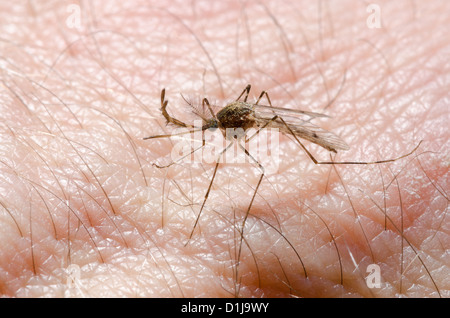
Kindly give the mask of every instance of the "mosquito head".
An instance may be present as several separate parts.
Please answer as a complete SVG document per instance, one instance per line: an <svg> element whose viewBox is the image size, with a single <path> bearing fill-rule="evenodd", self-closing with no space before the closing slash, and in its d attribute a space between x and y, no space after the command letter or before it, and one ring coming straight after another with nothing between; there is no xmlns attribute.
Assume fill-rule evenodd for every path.
<svg viewBox="0 0 450 318"><path fill-rule="evenodd" d="M218 122L215 118L212 118L208 119L203 119L204 123L202 127L202 130L211 129L217 129L219 127Z"/></svg>

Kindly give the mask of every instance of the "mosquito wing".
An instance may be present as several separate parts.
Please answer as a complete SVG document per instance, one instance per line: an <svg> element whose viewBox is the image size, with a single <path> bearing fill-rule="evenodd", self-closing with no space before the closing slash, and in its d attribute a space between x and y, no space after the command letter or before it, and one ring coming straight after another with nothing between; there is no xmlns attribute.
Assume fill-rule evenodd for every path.
<svg viewBox="0 0 450 318"><path fill-rule="evenodd" d="M292 133L298 137L314 143L330 151L335 152L338 150L348 150L349 146L338 136L333 133L319 127L309 122L313 119L319 117L330 117L324 114L290 109L289 109L258 105L254 105L254 115L259 127L270 121L267 127L278 128L282 133L292 135ZM276 115L280 117L272 121L272 118Z"/></svg>
<svg viewBox="0 0 450 318"><path fill-rule="evenodd" d="M305 111L286 108L282 108L263 105L254 105L257 110L261 112L266 112L271 114L276 114L284 118L285 117L290 116L299 117L303 117L309 120L310 120L317 117L331 117L329 116L321 113Z"/></svg>

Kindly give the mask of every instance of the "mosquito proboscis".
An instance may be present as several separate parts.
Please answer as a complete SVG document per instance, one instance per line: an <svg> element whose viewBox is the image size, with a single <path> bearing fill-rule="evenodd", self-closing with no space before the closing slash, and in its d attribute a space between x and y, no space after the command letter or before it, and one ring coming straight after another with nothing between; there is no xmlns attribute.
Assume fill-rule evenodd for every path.
<svg viewBox="0 0 450 318"><path fill-rule="evenodd" d="M215 114L207 98L202 99L202 108L207 108L211 116L207 117L197 113L203 120L203 126L195 126L188 124L169 115L167 108L168 102L165 98L165 88L161 92L161 111L167 122L180 127L189 129L184 134L207 130L213 128L219 128L225 138L227 128L233 129L242 128L245 132L252 128L256 129L256 133L249 137L244 134L243 138L246 144L264 128L277 128L282 134L291 135L312 161L318 165L360 165L377 164L393 162L409 156L416 151L422 142L421 140L413 150L399 157L390 159L373 161L318 161L299 139L307 140L335 153L339 150L348 150L349 146L337 135L311 123L314 118L330 116L320 113L285 108L273 107L268 92L262 91L255 103L247 102L251 87L249 83L234 102L229 103ZM250 159L257 166L261 173L242 223L241 232L242 238L245 223L258 190L265 173L264 168L238 140L237 144ZM207 191L188 240L188 243L193 235L211 190L220 162L219 158L230 148L231 144L219 153ZM171 137L171 134L144 137L143 140ZM268 100L268 105L258 104L264 96ZM171 166L174 162L166 166L156 166L160 168ZM193 149L193 152L201 148Z"/></svg>

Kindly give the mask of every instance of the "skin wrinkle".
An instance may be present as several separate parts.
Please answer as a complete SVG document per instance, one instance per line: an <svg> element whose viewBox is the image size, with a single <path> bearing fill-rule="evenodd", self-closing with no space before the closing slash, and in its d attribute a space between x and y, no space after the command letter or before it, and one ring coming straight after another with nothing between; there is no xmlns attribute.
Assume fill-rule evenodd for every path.
<svg viewBox="0 0 450 318"><path fill-rule="evenodd" d="M66 2L48 2L44 8L34 3L32 14L18 4L0 9L3 25L0 46L1 81L0 86L0 242L0 294L7 296L57 296L250 297L322 296L395 297L401 292L410 297L439 296L431 275L442 297L450 297L449 263L444 252L450 247L447 217L448 190L448 132L444 128L446 79L450 70L445 62L448 45L437 36L428 36L427 30L442 34L434 25L444 23L443 13L450 10L447 3L436 0L430 5L380 2L384 29L368 29L366 6L351 1L334 5L312 3L234 2L232 6L209 11L207 2L153 3L146 1L109 2L107 8L99 1L81 9L81 29L69 28ZM241 258L237 261L240 226L260 173L255 166L221 166L192 241L184 247L210 181L213 165L179 164L166 170L153 167L152 163L167 162L173 142L166 140L141 140L145 136L170 132L159 110L160 90L165 87L171 115L181 120L191 117L181 96L205 97L221 106L236 98L248 82L253 85L249 100L253 102L263 88L269 92L273 105L319 112L339 92L335 102L325 111L334 118L316 122L342 137L352 148L337 155L336 160L372 160L396 157L411 150L421 138L426 140L416 153L400 162L372 167L336 166L337 174L331 166L315 166L290 137L281 137L280 172L264 177L245 227ZM383 289L369 289L364 281L367 265L374 262L381 267ZM72 264L81 267L80 288L67 289L67 269ZM328 152L306 144L317 159L328 160ZM400 195L403 209L403 252L401 238ZM5 27L20 21L20 33Z"/></svg>

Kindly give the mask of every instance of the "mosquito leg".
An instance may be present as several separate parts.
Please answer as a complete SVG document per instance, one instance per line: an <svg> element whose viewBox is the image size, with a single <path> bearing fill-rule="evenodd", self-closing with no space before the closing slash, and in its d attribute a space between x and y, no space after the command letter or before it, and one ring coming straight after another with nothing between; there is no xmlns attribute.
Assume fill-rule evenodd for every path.
<svg viewBox="0 0 450 318"><path fill-rule="evenodd" d="M199 220L204 207L207 200L215 178L217 170L220 163L220 157L234 144L232 143L231 143L221 151L217 158L216 163L212 177L206 193L199 213L197 217L191 232L188 240L185 245L186 246L190 241L192 237Z"/></svg>
<svg viewBox="0 0 450 318"><path fill-rule="evenodd" d="M399 157L385 160L373 161L362 162L348 161L337 162L331 161L319 161L314 158L314 157L300 141L292 130L283 119L283 118L279 116L275 116L272 120L279 118L280 120L289 131L291 134L313 162L316 164L330 165L341 164L365 165L370 164L378 164L392 162L399 160L408 156L415 152L418 148L419 147L423 140L421 140L415 148L410 152L406 154Z"/></svg>
<svg viewBox="0 0 450 318"><path fill-rule="evenodd" d="M238 144L239 146L250 159L257 165L259 170L261 171L261 174L254 192L249 205L246 212L244 219L242 223L242 233L240 234L243 234L244 227L250 211L252 205L257 193L258 189L265 174L265 170L263 166L248 152L248 150L239 143Z"/></svg>
<svg viewBox="0 0 450 318"><path fill-rule="evenodd" d="M258 134L263 129L268 126L268 125L279 117L278 115L275 115L273 118L268 121L261 127L257 130L257 132L248 138L246 138L245 142L248 142ZM263 96L266 96L267 100L268 100L269 106L273 107L271 103L270 97L266 91L262 91L260 95L255 104L256 105L258 105L259 101L261 100Z"/></svg>
<svg viewBox="0 0 450 318"><path fill-rule="evenodd" d="M198 129L196 129L188 131L185 131L178 133L171 134L157 135L145 137L142 139L145 140L159 138L166 138L174 136L184 135L185 134L206 130L201 127L194 127Z"/></svg>
<svg viewBox="0 0 450 318"><path fill-rule="evenodd" d="M266 91L262 91L260 95L255 104L258 105L259 101L261 100L263 96L266 96L267 100L268 100L269 106L273 107L269 96L267 92Z"/></svg>
<svg viewBox="0 0 450 318"><path fill-rule="evenodd" d="M423 140L421 140L413 150L406 154L399 157L390 159L375 161L360 162L350 161L337 162L333 161L317 161L314 157L300 141L292 130L282 117L276 115L268 121L261 127L257 131L257 132L245 140L248 142L253 138L263 129L269 125L269 124L277 119L281 121L305 152L312 161L316 164L328 165L341 164L365 165L370 164L377 164L393 162L399 160L408 156L415 152L419 147ZM270 105L270 100L267 94L267 92L263 91L258 99L258 102L264 94L266 95Z"/></svg>
<svg viewBox="0 0 450 318"><path fill-rule="evenodd" d="M243 101L246 102L251 88L251 86L249 83L246 87L236 100L236 101L240 101L239 100L245 93L245 96Z"/></svg>
<svg viewBox="0 0 450 318"><path fill-rule="evenodd" d="M270 123L280 117L277 115L276 114L273 118L266 122L263 126L259 127L259 129L252 135L248 138L245 139L245 141L246 143L250 141L252 139L258 134L259 134L261 130L267 127Z"/></svg>
<svg viewBox="0 0 450 318"><path fill-rule="evenodd" d="M273 107L271 100L267 92L268 91L262 91L260 95L255 104L256 105L258 105L261 99L265 96L267 99L268 103L270 107ZM306 120L306 122L309 122L315 118L313 117L309 118L311 119ZM325 114L320 114L320 118L321 117L329 117L325 115L323 115ZM315 115L319 115L319 114L316 113ZM334 99L333 100L334 102Z"/></svg>
<svg viewBox="0 0 450 318"><path fill-rule="evenodd" d="M170 164L161 166L155 163L153 163L153 167L154 166L158 168L167 168L178 162L179 162L185 158L191 155L201 148L203 148L205 145L205 140L203 137L202 144L202 145L194 149L189 153L171 162Z"/></svg>
<svg viewBox="0 0 450 318"><path fill-rule="evenodd" d="M185 245L186 246L190 241L193 235L195 229L198 223L202 212L209 194L215 177L219 164L219 162L217 162L215 167L211 181L209 185L202 204L200 211L197 217L191 232L189 236L188 240Z"/></svg>
<svg viewBox="0 0 450 318"><path fill-rule="evenodd" d="M260 176L252 197L247 209L244 219L242 222L240 237L240 241L239 248L237 256L236 272L236 276L238 276L237 272L238 270L242 248L242 244L244 237L244 230L246 221L249 215L250 210L252 206L258 190L265 174L265 172L264 168L239 142L238 145L251 160L257 165L259 170L261 171L261 175Z"/></svg>
<svg viewBox="0 0 450 318"><path fill-rule="evenodd" d="M207 98L204 98L202 102L202 105L203 109L205 104L206 104L213 118L217 119L216 116L213 111Z"/></svg>
<svg viewBox="0 0 450 318"><path fill-rule="evenodd" d="M416 151L420 145L422 141L420 141L418 145L410 152L404 155L397 158L375 161L363 162L343 161L345 162L323 161L317 161L314 157L299 140L295 134L292 130L287 124L282 117L276 115L268 122L264 125L261 129L267 126L271 122L279 118L280 120L289 131L310 158L315 164L362 164L377 164L384 163L393 162L408 156ZM257 105L264 95L268 99L269 106L273 107L271 103L270 97L266 91L262 91L258 99L255 104ZM249 140L259 133L259 129L255 134L248 139Z"/></svg>

